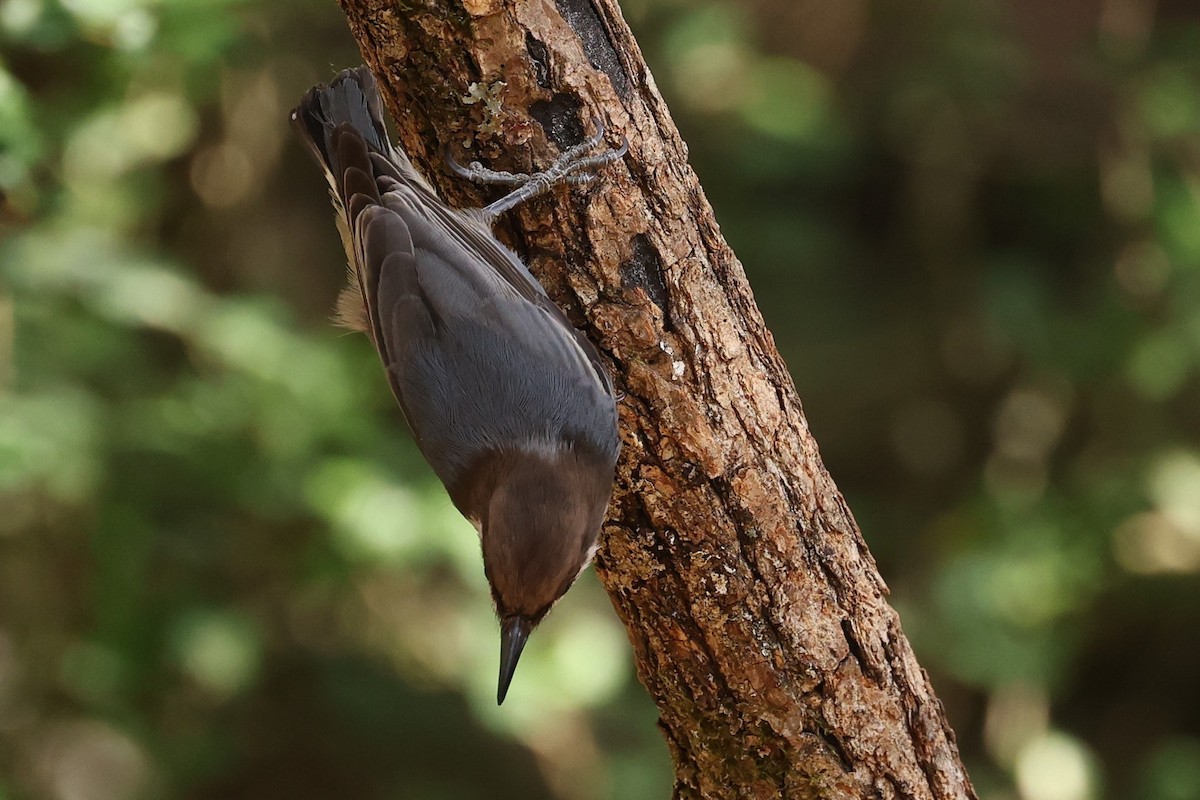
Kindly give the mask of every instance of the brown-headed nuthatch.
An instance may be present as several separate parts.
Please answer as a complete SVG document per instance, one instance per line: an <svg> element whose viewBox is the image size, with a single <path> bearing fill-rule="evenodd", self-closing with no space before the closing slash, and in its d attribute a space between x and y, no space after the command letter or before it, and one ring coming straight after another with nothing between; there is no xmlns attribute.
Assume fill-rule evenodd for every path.
<svg viewBox="0 0 1200 800"><path fill-rule="evenodd" d="M586 171L622 158L627 146L586 157L601 141L603 130L567 152L547 171L530 176L490 171L475 163L466 169L447 159L454 172L478 183L500 183L518 188L484 209L455 210L444 204L403 153L390 143L374 78L366 67L341 72L330 84L311 88L291 115L292 124L314 152L328 179L349 264L349 285L339 298L339 322L370 336L418 446L456 505L480 532L484 566L502 628L498 701L502 703L528 635L591 560L611 492L619 445L614 387L595 347L573 327L522 262L493 235L490 225L498 215L562 182L582 185L593 177Z"/></svg>

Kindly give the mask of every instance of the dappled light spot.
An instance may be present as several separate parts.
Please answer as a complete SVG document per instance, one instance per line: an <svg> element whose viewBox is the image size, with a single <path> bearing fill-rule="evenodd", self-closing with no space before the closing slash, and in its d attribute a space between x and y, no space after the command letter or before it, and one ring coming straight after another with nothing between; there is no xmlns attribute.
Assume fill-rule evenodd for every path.
<svg viewBox="0 0 1200 800"><path fill-rule="evenodd" d="M173 649L185 673L202 688L219 700L224 700L246 689L258 675L262 657L262 645L259 633L247 618L237 612L215 611L195 611L180 617L172 631Z"/></svg>
<svg viewBox="0 0 1200 800"><path fill-rule="evenodd" d="M1146 398L1157 400L1169 398L1181 388L1192 368L1192 358L1187 341L1177 331L1162 330L1148 333L1136 343L1130 355L1126 369L1129 381L1133 389Z"/></svg>
<svg viewBox="0 0 1200 800"><path fill-rule="evenodd" d="M1132 516L1118 526L1113 533L1112 542L1114 556L1122 568L1133 574L1188 573L1200 571L1200 531L1181 527L1166 515L1155 512L1144 512Z"/></svg>
<svg viewBox="0 0 1200 800"><path fill-rule="evenodd" d="M1050 718L1050 703L1045 689L1025 682L1013 682L998 688L989 695L983 733L988 751L999 764L1012 769L1023 750L1030 742L1044 735L1048 729Z"/></svg>
<svg viewBox="0 0 1200 800"><path fill-rule="evenodd" d="M1156 507L1175 524L1200 537L1200 454L1188 451L1176 451L1161 456L1151 469L1147 482L1151 497Z"/></svg>
<svg viewBox="0 0 1200 800"><path fill-rule="evenodd" d="M199 127L195 111L181 95L163 91L153 91L131 98L118 105L105 107L82 124L67 144L63 159L64 180L76 187L92 181L108 181L141 164L160 161L179 155L193 142Z"/></svg>
<svg viewBox="0 0 1200 800"><path fill-rule="evenodd" d="M1047 733L1026 745L1018 756L1016 766L1016 777L1022 800L1088 800L1097 796L1099 788L1092 756L1082 743L1064 733L1055 731Z"/></svg>
<svg viewBox="0 0 1200 800"><path fill-rule="evenodd" d="M48 797L58 800L122 800L139 795L147 789L152 778L151 765L147 755L133 739L109 724L95 719L84 719L79 721L56 723L49 728L37 744L34 758Z"/></svg>

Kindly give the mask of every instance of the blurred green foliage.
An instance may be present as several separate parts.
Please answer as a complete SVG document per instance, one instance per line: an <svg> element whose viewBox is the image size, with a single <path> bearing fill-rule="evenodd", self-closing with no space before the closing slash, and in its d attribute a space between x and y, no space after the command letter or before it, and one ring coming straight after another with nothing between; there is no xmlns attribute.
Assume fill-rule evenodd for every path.
<svg viewBox="0 0 1200 800"><path fill-rule="evenodd" d="M318 0L0 0L0 798L650 798L669 794L670 769L622 632L593 577L572 592L533 640L506 706L493 704L497 638L473 536L415 454L367 343L327 326L343 263L318 174L286 130L286 112L306 87L359 60L335 5ZM690 146L696 167L790 365L826 460L859 517L922 662L931 672L981 796L995 800L1200 800L1200 10L1181 0L935 2L904 7L866 0L626 0L626 11Z"/></svg>

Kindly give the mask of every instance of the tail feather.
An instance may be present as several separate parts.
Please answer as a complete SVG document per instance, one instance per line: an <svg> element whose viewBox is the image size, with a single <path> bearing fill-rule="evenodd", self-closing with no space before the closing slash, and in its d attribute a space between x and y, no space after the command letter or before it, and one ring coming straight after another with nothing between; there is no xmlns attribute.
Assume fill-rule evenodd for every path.
<svg viewBox="0 0 1200 800"><path fill-rule="evenodd" d="M356 240L362 236L360 216L383 207L383 195L402 183L424 198L423 208L439 213L443 206L433 189L415 169L403 151L391 146L383 116L383 107L375 79L366 66L341 71L328 85L317 85L308 91L291 114L291 124L314 154L325 174L336 211L336 219L348 260L348 284L339 297L335 320L341 326L366 333L375 341L379 336L371 321L365 289L374 290L374 285L361 256L366 243Z"/></svg>
<svg viewBox="0 0 1200 800"><path fill-rule="evenodd" d="M383 117L381 99L373 76L366 66L340 72L329 85L318 85L309 90L291 114L292 125L314 154L324 171L337 212L337 222L348 258L348 285L338 299L336 321L345 328L370 333L370 325L356 264L352 234L354 220L367 206L381 202L377 180L380 163L394 165L386 172L407 177L417 175L406 158L391 147Z"/></svg>
<svg viewBox="0 0 1200 800"><path fill-rule="evenodd" d="M335 132L345 123L355 130L370 149L386 156L392 155L382 114L382 105L374 77L364 65L358 68L341 71L329 85L317 85L308 91L291 115L292 123L300 134L313 148L322 161L334 172L345 166L336 162L335 157L340 155L334 145Z"/></svg>

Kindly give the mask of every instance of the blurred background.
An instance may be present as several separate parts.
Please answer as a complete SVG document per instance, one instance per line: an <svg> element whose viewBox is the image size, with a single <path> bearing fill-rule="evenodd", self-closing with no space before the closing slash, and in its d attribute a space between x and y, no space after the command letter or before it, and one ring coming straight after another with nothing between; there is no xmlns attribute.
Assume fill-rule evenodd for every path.
<svg viewBox="0 0 1200 800"><path fill-rule="evenodd" d="M368 344L327 324L344 267L320 175L287 129L286 113L307 86L361 60L335 3L312 0L0 0L0 656L0 799L271 798L662 798L670 794L670 765L621 628L591 572L532 639L505 707L493 704L498 641L474 535L415 454ZM624 7L794 376L825 459L863 527L921 660L945 704L973 779L985 800L1198 800L1200 781L1200 8L1191 0L936 0L912 5L869 0L625 0Z"/></svg>

